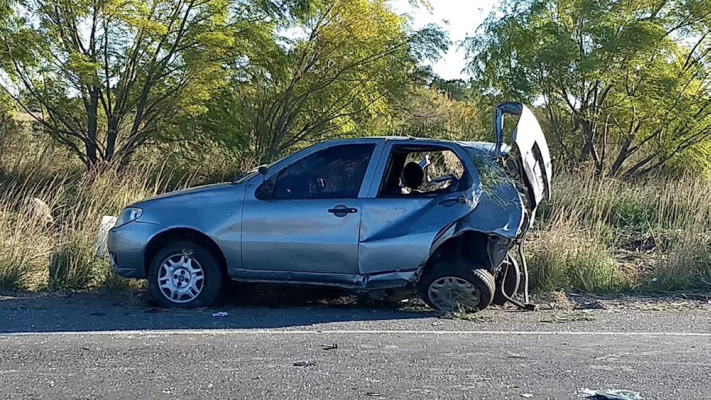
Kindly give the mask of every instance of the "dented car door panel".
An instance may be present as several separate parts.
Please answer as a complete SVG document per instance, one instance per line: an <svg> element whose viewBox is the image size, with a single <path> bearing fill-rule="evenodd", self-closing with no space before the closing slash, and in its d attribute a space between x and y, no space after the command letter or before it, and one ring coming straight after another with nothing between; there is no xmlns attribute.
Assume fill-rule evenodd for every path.
<svg viewBox="0 0 711 400"><path fill-rule="evenodd" d="M356 273L357 257L357 242L362 204L361 199L307 200L294 200L287 206L276 201L255 200L246 202L242 225L243 233L242 243L244 268L254 270L295 271L333 273ZM337 216L327 211L341 205L358 211L341 216Z"/></svg>
<svg viewBox="0 0 711 400"><path fill-rule="evenodd" d="M470 213L474 206L472 201L446 206L438 204L446 196L439 196L434 198L420 199L367 199L365 204L361 226L361 236L359 248L359 265L362 274L375 274L387 271L415 270L426 261L433 243L448 221L454 221Z"/></svg>
<svg viewBox="0 0 711 400"><path fill-rule="evenodd" d="M385 175L389 157L396 146L403 146L403 143L393 142L387 143L375 174L375 178L370 186L369 198L365 200L360 232L359 261L360 273L365 275L382 273L389 271L415 271L425 263L438 236L442 235L446 227L470 213L477 207L480 185L478 173L462 148L451 144L444 145L440 142L417 141L406 145L428 149L449 150L456 154L463 166L466 178L470 184L456 192L420 197L378 197L378 192Z"/></svg>

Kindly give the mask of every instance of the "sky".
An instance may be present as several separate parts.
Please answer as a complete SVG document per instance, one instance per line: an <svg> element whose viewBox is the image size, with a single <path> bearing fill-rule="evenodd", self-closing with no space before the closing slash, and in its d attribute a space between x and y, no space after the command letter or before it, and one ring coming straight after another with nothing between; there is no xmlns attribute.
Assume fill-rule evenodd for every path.
<svg viewBox="0 0 711 400"><path fill-rule="evenodd" d="M434 72L444 79L452 79L465 78L466 74L461 71L465 66L464 51L459 48L459 43L468 36L473 35L478 27L498 2L494 0L430 0L433 9L429 11L424 6L415 7L410 4L409 0L391 0L390 3L394 11L398 14L407 14L412 17L413 28L417 29L431 23L438 24L448 31L450 40L452 44L447 54L440 60L432 65Z"/></svg>

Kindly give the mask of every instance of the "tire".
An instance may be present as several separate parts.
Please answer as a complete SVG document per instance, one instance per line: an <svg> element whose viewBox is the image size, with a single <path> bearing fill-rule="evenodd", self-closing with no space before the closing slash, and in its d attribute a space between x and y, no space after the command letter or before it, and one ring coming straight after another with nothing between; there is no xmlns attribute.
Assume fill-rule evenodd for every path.
<svg viewBox="0 0 711 400"><path fill-rule="evenodd" d="M479 266L470 264L460 261L450 261L436 264L426 269L418 285L421 297L433 309L444 312L462 311L469 312L481 311L490 305L494 295L495 289L494 277L490 273Z"/></svg>
<svg viewBox="0 0 711 400"><path fill-rule="evenodd" d="M169 244L162 248L154 257L150 264L148 274L149 292L152 298L161 306L179 308L196 308L214 305L220 298L223 292L225 278L222 268L212 253L201 245L193 242L182 241Z"/></svg>
<svg viewBox="0 0 711 400"><path fill-rule="evenodd" d="M492 303L500 306L504 305L507 301L500 289L502 283L504 271L503 268L507 268L506 279L503 286L504 291L509 297L513 297L518 291L521 279L521 273L517 261L511 255L507 255L507 257L503 263L502 269L496 279L496 292Z"/></svg>

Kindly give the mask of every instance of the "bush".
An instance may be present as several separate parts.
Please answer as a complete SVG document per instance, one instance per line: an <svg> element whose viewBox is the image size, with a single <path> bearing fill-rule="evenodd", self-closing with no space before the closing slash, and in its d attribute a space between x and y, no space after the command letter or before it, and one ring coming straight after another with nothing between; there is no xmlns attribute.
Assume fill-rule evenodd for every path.
<svg viewBox="0 0 711 400"><path fill-rule="evenodd" d="M653 281L649 282L649 289L655 291L684 291L688 290L699 291L711 291L711 238L708 233L694 232L680 232L680 237L670 247L669 251L661 256L653 272Z"/></svg>
<svg viewBox="0 0 711 400"><path fill-rule="evenodd" d="M630 278L621 270L604 244L603 234L594 230L582 230L568 222L559 220L551 224L550 228L537 233L537 237L530 249L529 254L532 284L538 291L549 292L560 290L572 290L590 293L607 293L630 289Z"/></svg>

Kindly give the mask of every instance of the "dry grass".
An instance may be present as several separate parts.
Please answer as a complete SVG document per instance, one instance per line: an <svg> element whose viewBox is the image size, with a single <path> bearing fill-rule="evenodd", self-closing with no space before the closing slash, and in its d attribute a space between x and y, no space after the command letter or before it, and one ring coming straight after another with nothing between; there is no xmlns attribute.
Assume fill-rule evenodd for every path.
<svg viewBox="0 0 711 400"><path fill-rule="evenodd" d="M605 244L604 234L597 228L586 230L576 224L574 220L561 218L551 221L546 230L542 231L531 247L530 258L533 285L540 291L574 290L576 291L605 293L621 291L630 287L630 280L618 266Z"/></svg>
<svg viewBox="0 0 711 400"><path fill-rule="evenodd" d="M41 132L35 132L32 124L2 123L0 127L0 290L16 290L69 289L105 287L124 287L127 283L111 274L108 262L95 256L95 241L101 217L105 215L117 215L121 209L132 202L163 192L204 182L224 179L230 175L236 163L235 157L213 146L209 147L197 157L191 156L191 152L183 145L172 148L148 148L135 155L133 165L120 173L111 169L100 174L90 174L76 158ZM47 224L47 215L26 204L33 198L39 199L47 205L53 221Z"/></svg>
<svg viewBox="0 0 711 400"><path fill-rule="evenodd" d="M5 179L0 184L0 290L24 290L94 288L105 284L112 278L107 260L96 257L95 241L101 217L105 215L116 215L127 204L166 190L164 182L146 176L141 169L137 168L120 173L109 171L99 175L87 174L70 174L50 180L40 180L36 183L21 182ZM29 205L27 199L41 199L51 211L53 222L47 223L47 215Z"/></svg>
<svg viewBox="0 0 711 400"><path fill-rule="evenodd" d="M575 173L556 176L553 202L541 209L541 221L530 251L534 282L539 290L550 291L563 289L597 293L627 291L634 289L650 291L711 290L711 204L707 196L711 191L711 181L693 178L669 180L664 179L632 183L596 178L590 174Z"/></svg>
<svg viewBox="0 0 711 400"><path fill-rule="evenodd" d="M107 261L95 257L94 241L102 215L115 215L129 203L161 192L204 182L228 178L231 172L255 165L252 161L226 155L220 149L211 148L196 157L181 149L148 149L137 155L132 167L119 173L111 170L99 175L89 174L64 150L27 130L9 135L0 133L0 290L26 290L124 287L124 281L112 276ZM665 179L633 183L597 178L587 172L558 174L554 179L554 200L539 209L538 229L533 232L528 249L534 288L546 292L569 290L592 293L647 291L711 290L711 201L707 198L711 190L711 181L707 179ZM44 215L33 211L26 203L29 198L38 198L45 202L51 211L53 222L48 224Z"/></svg>

